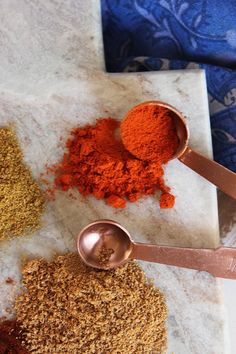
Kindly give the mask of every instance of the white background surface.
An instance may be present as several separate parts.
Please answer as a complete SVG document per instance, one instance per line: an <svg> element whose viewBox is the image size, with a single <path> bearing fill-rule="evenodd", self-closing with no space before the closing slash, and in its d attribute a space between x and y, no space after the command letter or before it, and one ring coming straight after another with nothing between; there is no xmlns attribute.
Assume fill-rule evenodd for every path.
<svg viewBox="0 0 236 354"><path fill-rule="evenodd" d="M236 280L223 280L224 297L225 301L226 308L228 316L228 321L229 331L231 343L231 354L235 354L236 352Z"/></svg>

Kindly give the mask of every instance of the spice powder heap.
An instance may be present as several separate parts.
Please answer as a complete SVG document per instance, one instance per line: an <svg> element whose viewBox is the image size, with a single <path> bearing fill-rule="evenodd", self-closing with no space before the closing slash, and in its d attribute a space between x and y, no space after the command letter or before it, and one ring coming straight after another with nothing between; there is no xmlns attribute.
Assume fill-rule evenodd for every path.
<svg viewBox="0 0 236 354"><path fill-rule="evenodd" d="M14 320L7 321L1 322L0 323L0 354L28 354L29 352L22 346L21 342L25 341L24 340L24 337L22 333L19 324Z"/></svg>
<svg viewBox="0 0 236 354"><path fill-rule="evenodd" d="M57 188L66 191L72 188L77 188L82 195L86 196L91 194L98 199L105 199L108 204L116 208L124 208L126 205L126 200L134 202L146 195L153 195L157 190L161 190L160 204L161 208L169 208L173 207L175 200L174 196L170 194L170 188L166 186L163 179L164 171L159 161L143 161L138 159L132 155L126 150L121 140L116 137L117 130L120 126L120 122L112 118L98 119L95 126L89 125L82 128L77 128L72 131L71 135L66 144L68 150L64 155L63 160L57 165L53 169L56 175L54 188L49 191L53 192Z"/></svg>
<svg viewBox="0 0 236 354"><path fill-rule="evenodd" d="M22 154L15 134L9 128L0 128L0 240L14 236L19 236L26 233L32 232L39 227L41 215L43 210L44 200L39 187L35 181L34 181L30 171L24 164Z"/></svg>
<svg viewBox="0 0 236 354"><path fill-rule="evenodd" d="M131 261L122 267L108 271L99 271L85 266L80 260L77 254L70 253L63 256L59 256L53 261L49 263L44 259L30 261L23 270L23 283L27 291L18 297L15 304L17 320L22 324L22 329L25 334L25 345L29 351L37 354L54 353L82 354L113 353L129 354L136 353L164 353L166 346L166 331L165 324L167 313L164 297L159 290L146 280L143 272L137 263Z"/></svg>

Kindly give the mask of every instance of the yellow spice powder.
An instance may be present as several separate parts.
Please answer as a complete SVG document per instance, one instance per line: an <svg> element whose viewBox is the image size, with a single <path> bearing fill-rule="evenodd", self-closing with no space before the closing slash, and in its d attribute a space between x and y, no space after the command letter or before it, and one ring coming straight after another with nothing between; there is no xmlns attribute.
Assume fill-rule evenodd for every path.
<svg viewBox="0 0 236 354"><path fill-rule="evenodd" d="M84 265L80 260L77 254L70 253L59 257L50 262L42 259L30 261L23 269L23 281L26 291L18 297L15 304L16 318L25 334L25 345L30 352L37 353L100 354L114 353L125 354L151 354L164 353L166 346L166 330L165 323L167 315L165 300L163 294L146 279L144 273L137 263L132 261L117 269L108 271L95 270Z"/></svg>
<svg viewBox="0 0 236 354"><path fill-rule="evenodd" d="M15 236L19 236L26 233L32 232L39 227L41 215L43 210L44 200L39 187L35 181L34 181L30 171L24 164L21 150L15 133L8 128L0 128L0 240Z"/></svg>

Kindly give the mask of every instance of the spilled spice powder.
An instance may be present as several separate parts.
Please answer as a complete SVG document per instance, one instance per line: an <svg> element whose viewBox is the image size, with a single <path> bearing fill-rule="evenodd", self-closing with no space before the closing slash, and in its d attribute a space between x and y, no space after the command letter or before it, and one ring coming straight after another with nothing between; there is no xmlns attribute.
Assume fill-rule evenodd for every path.
<svg viewBox="0 0 236 354"><path fill-rule="evenodd" d="M6 277L5 283L10 285L14 284L14 280L10 277L8 277L7 279Z"/></svg>
<svg viewBox="0 0 236 354"><path fill-rule="evenodd" d="M14 236L18 236L35 231L39 226L44 204L44 199L39 187L32 177L31 173L24 163L23 158L16 135L8 128L0 128L0 240Z"/></svg>
<svg viewBox="0 0 236 354"><path fill-rule="evenodd" d="M56 353L74 354L121 353L135 354L140 353L164 353L166 346L167 335L165 325L167 312L164 295L147 280L142 270L137 263L132 261L119 268L108 271L96 270L85 266L77 254L70 253L56 258L50 263L43 259L30 261L23 269L23 283L27 291L17 298L15 305L17 320L21 322L25 333L26 347L35 354Z"/></svg>
<svg viewBox="0 0 236 354"><path fill-rule="evenodd" d="M174 206L175 202L175 197L172 195L168 193L162 193L161 197L160 198L160 207L163 208L172 208Z"/></svg>
<svg viewBox="0 0 236 354"><path fill-rule="evenodd" d="M29 353L23 345L22 342L24 342L24 337L22 333L22 331L19 324L14 320L10 320L8 321L0 322L0 354L27 354Z"/></svg>
<svg viewBox="0 0 236 354"><path fill-rule="evenodd" d="M128 152L120 139L116 135L117 131L120 126L120 122L112 118L98 119L95 126L90 125L72 130L71 135L66 144L67 150L62 160L58 165L54 166L54 173L56 174L55 183L53 190L58 188L66 191L72 188L78 189L81 194L85 196L91 194L98 199L105 199L108 204L116 208L124 208L126 205L126 201L134 202L146 195L152 195L158 190L165 194L169 194L170 188L166 186L163 178L164 172L162 167L158 161L147 161L139 160Z"/></svg>

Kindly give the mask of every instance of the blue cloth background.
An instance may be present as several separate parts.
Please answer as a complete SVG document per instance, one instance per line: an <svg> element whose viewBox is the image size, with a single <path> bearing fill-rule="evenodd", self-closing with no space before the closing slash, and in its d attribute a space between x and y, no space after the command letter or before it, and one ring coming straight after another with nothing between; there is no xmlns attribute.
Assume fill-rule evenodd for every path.
<svg viewBox="0 0 236 354"><path fill-rule="evenodd" d="M210 111L214 154L215 160L236 172L236 0L121 0L102 0L103 31L106 65L108 72L185 69L192 68L204 68L206 72Z"/></svg>

